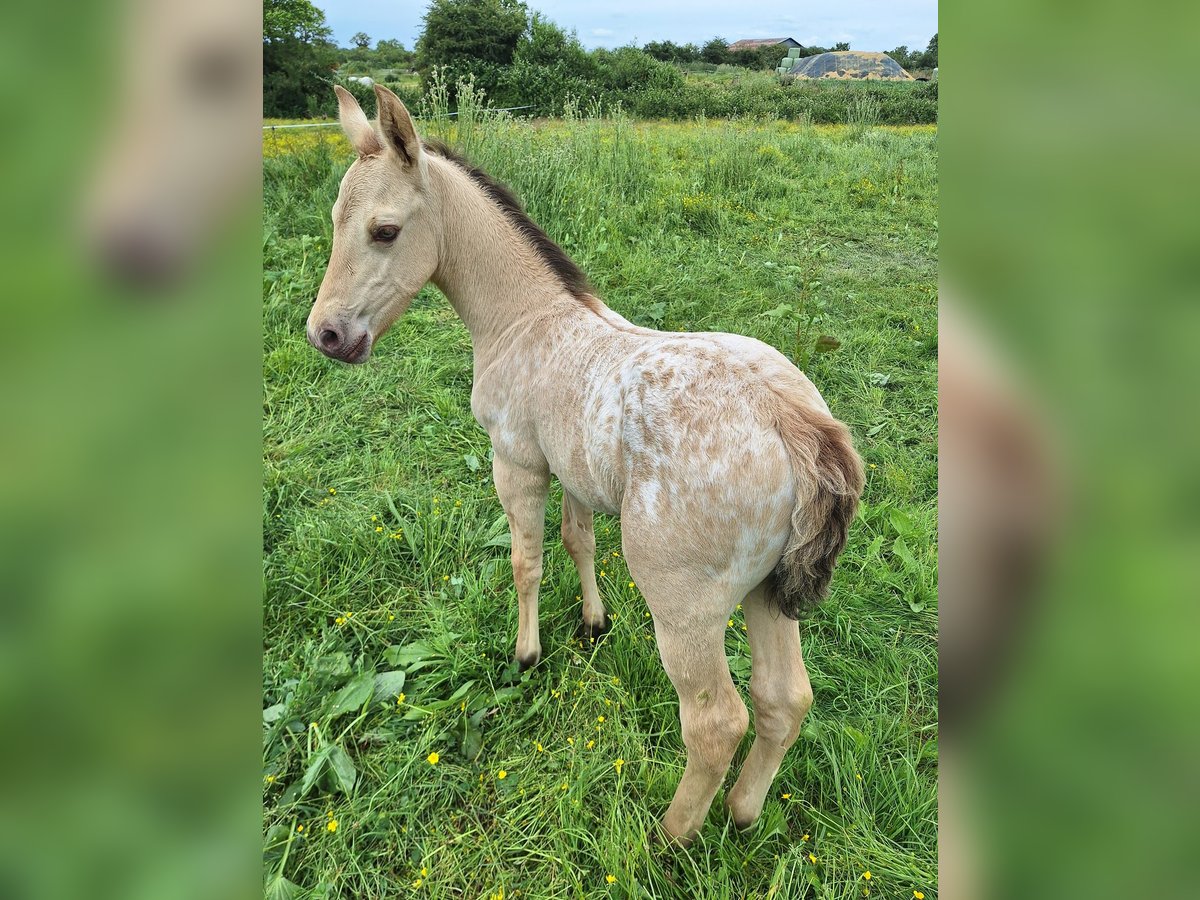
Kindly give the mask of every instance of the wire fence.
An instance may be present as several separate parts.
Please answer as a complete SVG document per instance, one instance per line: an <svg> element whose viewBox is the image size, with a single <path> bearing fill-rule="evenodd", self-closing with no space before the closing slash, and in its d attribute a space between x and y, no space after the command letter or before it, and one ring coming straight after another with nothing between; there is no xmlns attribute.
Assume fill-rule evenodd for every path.
<svg viewBox="0 0 1200 900"><path fill-rule="evenodd" d="M272 125L274 124L263 125L263 131L269 131L303 128L336 127L341 124L337 121L331 121L325 122L307 123ZM534 109L534 105L525 105L516 107L496 109L489 109L489 111L497 112L506 111L516 111ZM447 115L452 117L458 115L458 111L448 112ZM420 119L420 116L413 116L413 118Z"/></svg>

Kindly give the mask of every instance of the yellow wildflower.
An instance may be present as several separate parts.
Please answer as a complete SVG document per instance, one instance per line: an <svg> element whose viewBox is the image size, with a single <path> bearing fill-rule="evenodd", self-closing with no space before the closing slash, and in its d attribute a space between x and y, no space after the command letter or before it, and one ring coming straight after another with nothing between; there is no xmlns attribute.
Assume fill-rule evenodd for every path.
<svg viewBox="0 0 1200 900"><path fill-rule="evenodd" d="M502 780L506 778L508 774L506 770L502 769L497 772L497 779Z"/></svg>
<svg viewBox="0 0 1200 900"><path fill-rule="evenodd" d="M915 900L924 900L925 896L923 892L914 889L913 894Z"/></svg>
<svg viewBox="0 0 1200 900"><path fill-rule="evenodd" d="M589 740L585 745L586 750L587 749L591 749L595 746L595 741L593 740Z"/></svg>
<svg viewBox="0 0 1200 900"><path fill-rule="evenodd" d="M784 793L781 795L783 800L787 800L791 799L791 793Z"/></svg>
<svg viewBox="0 0 1200 900"><path fill-rule="evenodd" d="M617 881L616 877L611 874L606 874L606 882L611 885Z"/></svg>
<svg viewBox="0 0 1200 900"><path fill-rule="evenodd" d="M624 758L619 758L614 761L614 765L618 774L620 774L622 768L625 763Z"/></svg>
<svg viewBox="0 0 1200 900"><path fill-rule="evenodd" d="M538 753L544 752L543 746L540 742L534 741L535 747Z"/></svg>
<svg viewBox="0 0 1200 900"><path fill-rule="evenodd" d="M427 868L423 866L420 871L420 875L423 877L427 876L428 874Z"/></svg>
<svg viewBox="0 0 1200 900"><path fill-rule="evenodd" d="M803 837L801 838L802 842L806 842L810 839L810 835L807 833L801 836Z"/></svg>
<svg viewBox="0 0 1200 900"><path fill-rule="evenodd" d="M370 518L371 521L378 521L378 516L373 514Z"/></svg>
<svg viewBox="0 0 1200 900"><path fill-rule="evenodd" d="M635 584L632 580L628 583L628 587L632 589L635 588Z"/></svg>
<svg viewBox="0 0 1200 900"><path fill-rule="evenodd" d="M872 878L871 872L869 870L862 872L862 878L868 881Z"/></svg>
<svg viewBox="0 0 1200 900"><path fill-rule="evenodd" d="M568 737L567 742L568 744L573 746L576 740L572 737Z"/></svg>
<svg viewBox="0 0 1200 900"><path fill-rule="evenodd" d="M302 833L304 830L304 826L302 825L298 825L296 829L298 833Z"/></svg>
<svg viewBox="0 0 1200 900"><path fill-rule="evenodd" d="M405 701L406 697L405 693L401 692L397 698L397 705L402 705Z"/></svg>
<svg viewBox="0 0 1200 900"><path fill-rule="evenodd" d="M597 723L602 723L606 721L606 720L605 716L601 715L600 714L597 718Z"/></svg>
<svg viewBox="0 0 1200 900"><path fill-rule="evenodd" d="M817 861L817 857L813 854L811 852L807 855L811 863L816 863Z"/></svg>
<svg viewBox="0 0 1200 900"><path fill-rule="evenodd" d="M328 832L333 833L337 831L338 825L337 820L330 820L327 824L326 828Z"/></svg>
<svg viewBox="0 0 1200 900"><path fill-rule="evenodd" d="M276 779L276 775L267 775L266 778L266 782L269 783L274 783Z"/></svg>
<svg viewBox="0 0 1200 900"><path fill-rule="evenodd" d="M422 879L417 879L411 884L414 889L420 888L422 884Z"/></svg>
<svg viewBox="0 0 1200 900"><path fill-rule="evenodd" d="M728 620L728 627L733 628L735 623L733 619L732 618Z"/></svg>
<svg viewBox="0 0 1200 900"><path fill-rule="evenodd" d="M437 765L440 759L440 755L435 751L429 754L427 760L430 765Z"/></svg>
<svg viewBox="0 0 1200 900"><path fill-rule="evenodd" d="M382 526L376 526L375 531L376 533L380 533L384 530Z"/></svg>
<svg viewBox="0 0 1200 900"><path fill-rule="evenodd" d="M569 786L567 782L563 782L561 786L561 790L566 792L569 788Z"/></svg>

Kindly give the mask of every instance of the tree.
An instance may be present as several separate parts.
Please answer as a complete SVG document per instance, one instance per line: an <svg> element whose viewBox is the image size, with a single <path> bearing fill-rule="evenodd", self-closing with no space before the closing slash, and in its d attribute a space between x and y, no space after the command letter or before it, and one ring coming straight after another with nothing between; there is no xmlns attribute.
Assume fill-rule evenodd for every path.
<svg viewBox="0 0 1200 900"><path fill-rule="evenodd" d="M279 42L292 38L302 43L311 44L329 39L332 33L326 23L324 13L308 0L263 0L263 24L264 42Z"/></svg>
<svg viewBox="0 0 1200 900"><path fill-rule="evenodd" d="M264 116L287 117L312 115L332 103L329 85L330 72L336 64L335 48L330 39L332 32L325 22L324 13L307 0L263 0L263 94Z"/></svg>
<svg viewBox="0 0 1200 900"><path fill-rule="evenodd" d="M915 67L913 60L913 56L908 49L906 45L902 45L886 53L903 68L907 69Z"/></svg>
<svg viewBox="0 0 1200 900"><path fill-rule="evenodd" d="M833 51L850 51L850 46L849 42L840 42L834 45Z"/></svg>
<svg viewBox="0 0 1200 900"><path fill-rule="evenodd" d="M435 65L450 65L464 61L481 61L498 66L507 66L511 63L519 41L528 26L528 12L525 4L516 0L433 0L424 17L424 29L417 43L418 67L425 71Z"/></svg>
<svg viewBox="0 0 1200 900"><path fill-rule="evenodd" d="M382 39L377 42L375 50L375 60L378 67L383 68L398 68L407 66L411 64L413 54L405 48L402 42L394 39Z"/></svg>
<svg viewBox="0 0 1200 900"><path fill-rule="evenodd" d="M361 50L368 50L371 43L371 39L365 32L359 31L352 36L351 43L357 48Z"/></svg>
<svg viewBox="0 0 1200 900"><path fill-rule="evenodd" d="M938 35L936 32L929 42L926 50L921 56L920 63L921 67L930 69L938 67Z"/></svg>
<svg viewBox="0 0 1200 900"><path fill-rule="evenodd" d="M717 64L727 62L729 54L728 47L728 43L723 37L715 36L705 43L700 52L701 58L706 62Z"/></svg>

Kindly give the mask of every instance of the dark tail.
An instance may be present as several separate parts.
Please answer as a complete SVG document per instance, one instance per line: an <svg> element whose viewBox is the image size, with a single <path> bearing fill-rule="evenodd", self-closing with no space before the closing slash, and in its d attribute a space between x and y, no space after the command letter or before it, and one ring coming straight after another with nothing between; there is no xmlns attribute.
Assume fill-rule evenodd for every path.
<svg viewBox="0 0 1200 900"><path fill-rule="evenodd" d="M864 482L862 463L853 446L849 429L826 413L813 409L777 391L776 417L780 434L789 453L798 483L797 503L792 515L792 535L779 562L770 576L769 601L790 618L799 619L826 597L836 561L846 542L850 524L855 515Z"/></svg>

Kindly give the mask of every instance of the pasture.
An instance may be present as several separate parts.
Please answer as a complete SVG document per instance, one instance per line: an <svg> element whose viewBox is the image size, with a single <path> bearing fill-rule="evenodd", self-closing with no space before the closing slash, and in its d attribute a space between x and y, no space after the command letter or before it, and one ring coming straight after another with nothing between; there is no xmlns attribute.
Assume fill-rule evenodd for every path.
<svg viewBox="0 0 1200 900"><path fill-rule="evenodd" d="M698 121L668 124L570 112L566 120L517 122L468 110L458 123L417 122L428 133L448 138L522 197L531 216L579 262L609 306L638 324L669 330L725 330L755 336L779 348L805 370L852 432L868 471L864 500L826 601L801 627L816 700L799 740L785 759L756 830L736 833L718 795L700 838L688 852L662 846L655 832L683 768L676 697L657 657L647 611L623 564L618 520L597 516L597 575L615 628L595 645L577 640L579 582L558 537L559 491L550 496L541 608L543 661L523 674L511 662L517 615L504 518L490 481L488 439L470 413L471 353L467 332L435 289L427 287L361 368L332 363L307 345L303 326L329 257L331 207L351 152L337 130L264 133L264 873L271 897L590 898L910 898L937 894L937 156L935 127L883 128ZM743 695L751 670L742 623L736 612L727 631L727 656Z"/></svg>

